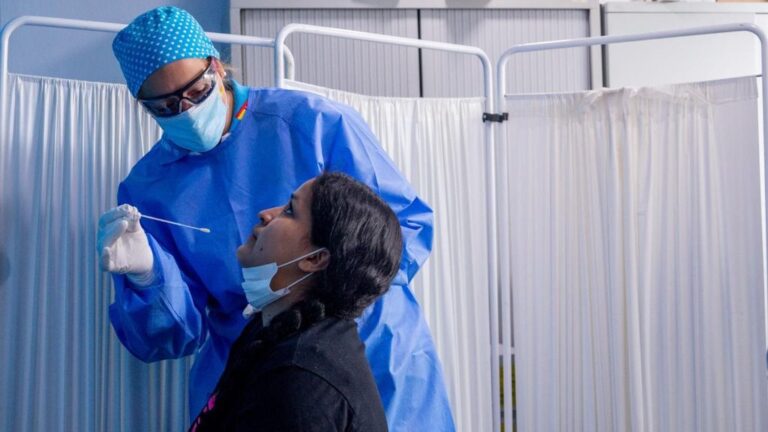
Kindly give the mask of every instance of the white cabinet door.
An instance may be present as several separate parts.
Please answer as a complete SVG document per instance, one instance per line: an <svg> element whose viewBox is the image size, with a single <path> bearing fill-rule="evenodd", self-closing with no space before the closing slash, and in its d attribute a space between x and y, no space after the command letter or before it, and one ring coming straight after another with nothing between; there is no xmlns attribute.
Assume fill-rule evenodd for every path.
<svg viewBox="0 0 768 432"><path fill-rule="evenodd" d="M494 67L501 53L515 44L590 36L590 11L586 9L515 10L510 9L426 9L421 11L421 35L423 39L477 46L487 53ZM511 93L519 93L585 90L591 88L591 73L589 48L570 49L544 52L519 54L510 59L507 68L507 90ZM482 71L478 61L474 58L425 50L423 56L424 96L450 97L482 96Z"/></svg>
<svg viewBox="0 0 768 432"><path fill-rule="evenodd" d="M417 49L304 34L293 34L286 40L295 57L296 80L346 91L381 96L419 96L419 69ZM378 33L413 38L418 38L417 10L409 9L305 9L243 9L240 14L242 34L273 38L281 28L290 23L300 23ZM274 61L271 50L255 48L242 48L242 74L245 84L253 86L274 86Z"/></svg>
<svg viewBox="0 0 768 432"><path fill-rule="evenodd" d="M747 33L732 33L610 45L605 51L606 73L606 86L613 87L654 85L722 79L759 73L759 62L756 56L758 41L754 35ZM604 33L608 35L631 34L732 23L754 23L757 15L752 12L682 12L671 10L665 13L655 4L650 12L607 12L604 16Z"/></svg>

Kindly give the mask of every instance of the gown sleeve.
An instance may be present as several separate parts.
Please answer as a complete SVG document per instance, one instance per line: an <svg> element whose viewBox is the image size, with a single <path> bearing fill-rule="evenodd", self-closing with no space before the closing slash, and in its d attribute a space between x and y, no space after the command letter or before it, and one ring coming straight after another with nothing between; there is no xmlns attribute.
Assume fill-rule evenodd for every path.
<svg viewBox="0 0 768 432"><path fill-rule="evenodd" d="M205 341L205 300L199 298L197 303L191 292L195 282L184 275L172 255L165 250L151 234L147 233L149 243L154 259L154 281L149 287L136 287L124 275L114 274L115 298L109 309L109 316L114 329L120 341L134 356L146 362L183 357L192 354ZM122 183L118 192L118 203L133 203Z"/></svg>

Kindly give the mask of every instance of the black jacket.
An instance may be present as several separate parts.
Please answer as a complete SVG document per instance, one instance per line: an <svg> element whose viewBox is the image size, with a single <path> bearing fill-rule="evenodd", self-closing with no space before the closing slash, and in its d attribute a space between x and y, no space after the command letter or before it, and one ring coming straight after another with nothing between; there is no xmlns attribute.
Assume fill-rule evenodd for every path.
<svg viewBox="0 0 768 432"><path fill-rule="evenodd" d="M280 342L270 349L264 359L251 367L248 378L242 382L243 395L229 411L234 413L234 431L306 432L359 431L372 432L387 431L387 425L382 403L374 380L354 321L335 318L327 318Z"/></svg>

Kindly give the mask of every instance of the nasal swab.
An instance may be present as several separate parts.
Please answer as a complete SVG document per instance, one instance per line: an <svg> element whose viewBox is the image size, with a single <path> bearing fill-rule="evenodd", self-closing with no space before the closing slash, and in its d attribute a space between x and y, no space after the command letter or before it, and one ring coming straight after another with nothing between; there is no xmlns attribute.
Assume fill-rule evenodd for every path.
<svg viewBox="0 0 768 432"><path fill-rule="evenodd" d="M208 228L196 227L184 224L163 219L146 215L144 214L140 214L141 217L144 218L179 226L196 230L206 233L210 233L212 231Z"/></svg>

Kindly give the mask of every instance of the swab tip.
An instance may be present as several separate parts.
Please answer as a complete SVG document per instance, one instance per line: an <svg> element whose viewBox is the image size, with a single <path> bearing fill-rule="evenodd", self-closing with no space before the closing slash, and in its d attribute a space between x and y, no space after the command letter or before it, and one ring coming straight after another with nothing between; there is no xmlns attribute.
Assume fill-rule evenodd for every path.
<svg viewBox="0 0 768 432"><path fill-rule="evenodd" d="M209 233L212 231L208 228L200 228L200 232L201 231L205 233Z"/></svg>

